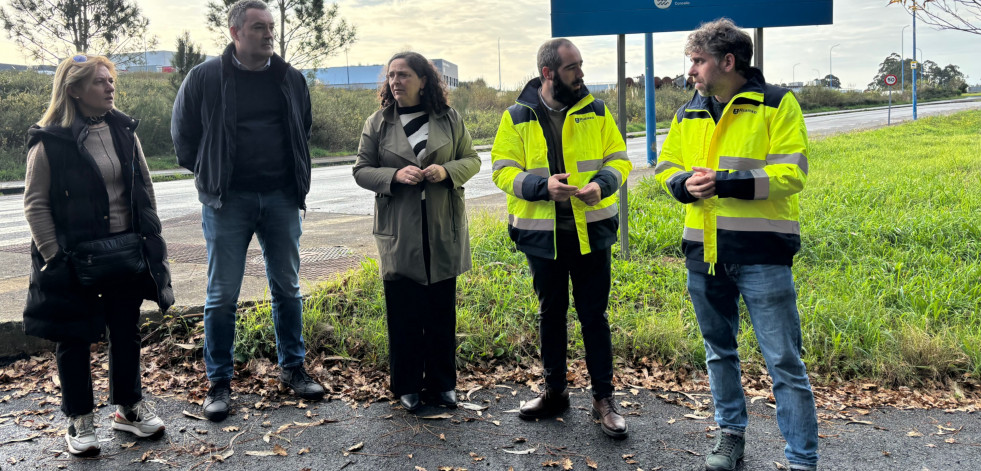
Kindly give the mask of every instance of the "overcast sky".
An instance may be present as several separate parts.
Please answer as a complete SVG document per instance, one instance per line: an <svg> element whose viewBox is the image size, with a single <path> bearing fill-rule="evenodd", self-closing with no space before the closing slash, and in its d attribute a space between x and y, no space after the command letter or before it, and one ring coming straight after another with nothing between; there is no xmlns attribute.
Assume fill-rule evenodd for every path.
<svg viewBox="0 0 981 471"><path fill-rule="evenodd" d="M341 15L358 27L358 40L346 54L342 52L328 60L328 66L382 64L395 52L411 48L431 59L440 58L458 64L460 81L484 78L492 87L498 84L498 43L500 39L501 79L504 88L516 88L535 72L535 53L540 43L551 36L549 0L338 0ZM877 72L879 64L892 52L900 53L902 27L911 23L911 17L898 5L885 6L887 0L834 0L833 25L771 28L764 31L764 75L774 83L809 80L829 73L829 47L841 43L833 50L832 70L846 88L865 88ZM150 21L150 31L160 39L160 49L171 50L182 30L189 30L193 40L213 55L220 51L204 26L205 0L136 0ZM917 45L924 57L940 65L957 64L972 85L981 82L981 35L952 31L939 31L920 22L917 26ZM616 36L571 37L582 52L587 83L616 81ZM655 76L677 76L688 69L682 48L687 33L656 33L654 37ZM627 35L627 76L644 74L643 35ZM0 41L0 63L27 63L13 41L4 37ZM912 55L912 27L905 29L905 57Z"/></svg>

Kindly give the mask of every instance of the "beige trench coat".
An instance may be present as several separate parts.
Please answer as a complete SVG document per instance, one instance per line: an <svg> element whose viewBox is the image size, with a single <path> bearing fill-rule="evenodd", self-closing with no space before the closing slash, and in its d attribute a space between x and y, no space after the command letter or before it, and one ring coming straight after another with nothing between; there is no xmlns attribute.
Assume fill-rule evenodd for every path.
<svg viewBox="0 0 981 471"><path fill-rule="evenodd" d="M460 275L472 267L463 185L478 172L481 163L460 115L451 107L441 114L429 114L429 135L421 169L433 164L443 165L449 177L440 183L400 184L393 180L398 169L411 165L416 166L416 159L393 105L373 113L366 121L360 141L357 160L353 168L354 177L358 185L375 193L375 210L373 231L381 260L381 275L384 280L407 278L424 285L441 281ZM431 276L428 281L423 258L421 196L424 188L431 258Z"/></svg>

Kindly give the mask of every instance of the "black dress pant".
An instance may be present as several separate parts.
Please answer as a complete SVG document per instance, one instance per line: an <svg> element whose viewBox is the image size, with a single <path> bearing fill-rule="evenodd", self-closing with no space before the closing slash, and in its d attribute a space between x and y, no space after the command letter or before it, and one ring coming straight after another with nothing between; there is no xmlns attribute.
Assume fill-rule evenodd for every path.
<svg viewBox="0 0 981 471"><path fill-rule="evenodd" d="M456 319L455 309L456 299L456 277L426 286L408 279L388 280L383 281L386 302L389 344L389 357L392 393L396 396L424 391L441 392L454 390L456 382L455 341Z"/></svg>
<svg viewBox="0 0 981 471"><path fill-rule="evenodd" d="M140 307L143 301L136 284L130 286L120 286L105 291L101 298L109 334L109 399L111 404L132 405L142 399L140 364L141 339L139 329ZM56 346L56 356L62 395L61 409L66 416L72 417L92 413L94 403L90 356L91 344L87 342L58 342Z"/></svg>
<svg viewBox="0 0 981 471"><path fill-rule="evenodd" d="M607 313L611 281L611 249L598 250L586 255L580 254L578 241L575 234L558 233L558 255L556 260L527 255L529 265L533 278L533 285L539 300L539 323L542 358L546 385L553 390L560 391L566 388L568 330L567 313L569 306L569 280L572 280L572 292L581 328L586 356L586 364L590 376L593 396L599 398L613 396L612 380L613 374L612 339Z"/></svg>

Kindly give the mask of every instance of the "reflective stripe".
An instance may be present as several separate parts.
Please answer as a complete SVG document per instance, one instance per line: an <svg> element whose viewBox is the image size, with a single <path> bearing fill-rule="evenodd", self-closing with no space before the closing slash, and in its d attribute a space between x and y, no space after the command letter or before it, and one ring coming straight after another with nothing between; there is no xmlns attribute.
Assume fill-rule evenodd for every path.
<svg viewBox="0 0 981 471"><path fill-rule="evenodd" d="M555 220L551 218L547 219L526 219L517 217L513 215L509 215L509 224L516 229L538 231L554 231Z"/></svg>
<svg viewBox="0 0 981 471"><path fill-rule="evenodd" d="M508 159L499 159L493 162L492 170L495 171L505 168L510 167L518 168L520 170L525 170L523 166L516 161Z"/></svg>
<svg viewBox="0 0 981 471"><path fill-rule="evenodd" d="M764 200L768 198L770 186L769 177L764 169L755 169L750 171L754 178L755 187L754 198L756 200Z"/></svg>
<svg viewBox="0 0 981 471"><path fill-rule="evenodd" d="M549 178L550 175L549 170L546 166L541 168L537 168L527 169L526 171L531 174L536 175L543 178Z"/></svg>
<svg viewBox="0 0 981 471"><path fill-rule="evenodd" d="M696 242L704 242L704 235L703 230L699 229L693 229L685 226L683 234L683 239Z"/></svg>
<svg viewBox="0 0 981 471"><path fill-rule="evenodd" d="M686 177L688 174L688 172L676 172L676 173L667 179L666 183L671 184L673 184L675 180L677 180Z"/></svg>
<svg viewBox="0 0 981 471"><path fill-rule="evenodd" d="M719 161L719 169L729 169L738 171L743 170L751 170L763 168L767 162L762 160L750 158L725 156L720 156Z"/></svg>
<svg viewBox="0 0 981 471"><path fill-rule="evenodd" d="M800 235L800 226L798 221L788 220L776 220L761 218L744 218L717 216L717 228L721 230L764 232L771 232ZM688 230L686 227L686 234Z"/></svg>
<svg viewBox="0 0 981 471"><path fill-rule="evenodd" d="M606 164L614 160L620 160L629 161L629 157L626 151L619 151L611 154L603 158L603 163Z"/></svg>
<svg viewBox="0 0 981 471"><path fill-rule="evenodd" d="M605 171L611 174L616 178L617 182L617 187L618 189L622 186L623 182L623 177L621 172L617 169L613 167L604 167L603 171Z"/></svg>
<svg viewBox="0 0 981 471"><path fill-rule="evenodd" d="M526 172L520 172L515 178L513 182L513 192L515 196L521 199L525 199L525 197L522 190L524 181L530 174Z"/></svg>
<svg viewBox="0 0 981 471"><path fill-rule="evenodd" d="M597 171L601 169L604 163L603 159L593 159L589 160L583 160L577 161L577 168L578 172L586 172Z"/></svg>
<svg viewBox="0 0 981 471"><path fill-rule="evenodd" d="M808 164L807 157L800 153L795 153L791 154L768 154L766 159L768 164L793 164L798 166L803 171L805 175L808 173Z"/></svg>
<svg viewBox="0 0 981 471"><path fill-rule="evenodd" d="M662 160L658 162L658 163L655 167L655 175L663 172L671 168L676 168L682 171L686 171L684 167L678 164L671 162Z"/></svg>
<svg viewBox="0 0 981 471"><path fill-rule="evenodd" d="M618 215L618 206L616 203L604 208L585 212L585 219L587 223L596 222L614 217Z"/></svg>

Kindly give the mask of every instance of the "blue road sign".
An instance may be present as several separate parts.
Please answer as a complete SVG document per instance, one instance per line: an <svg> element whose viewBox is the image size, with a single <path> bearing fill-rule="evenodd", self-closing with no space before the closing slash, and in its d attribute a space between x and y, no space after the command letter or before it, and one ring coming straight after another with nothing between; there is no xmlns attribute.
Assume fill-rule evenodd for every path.
<svg viewBox="0 0 981 471"><path fill-rule="evenodd" d="M743 28L753 28L832 24L833 0L609 0L605 1L589 0L551 0L551 21L553 37L623 34L656 32L687 31L697 29L701 23L728 16L737 25Z"/></svg>

